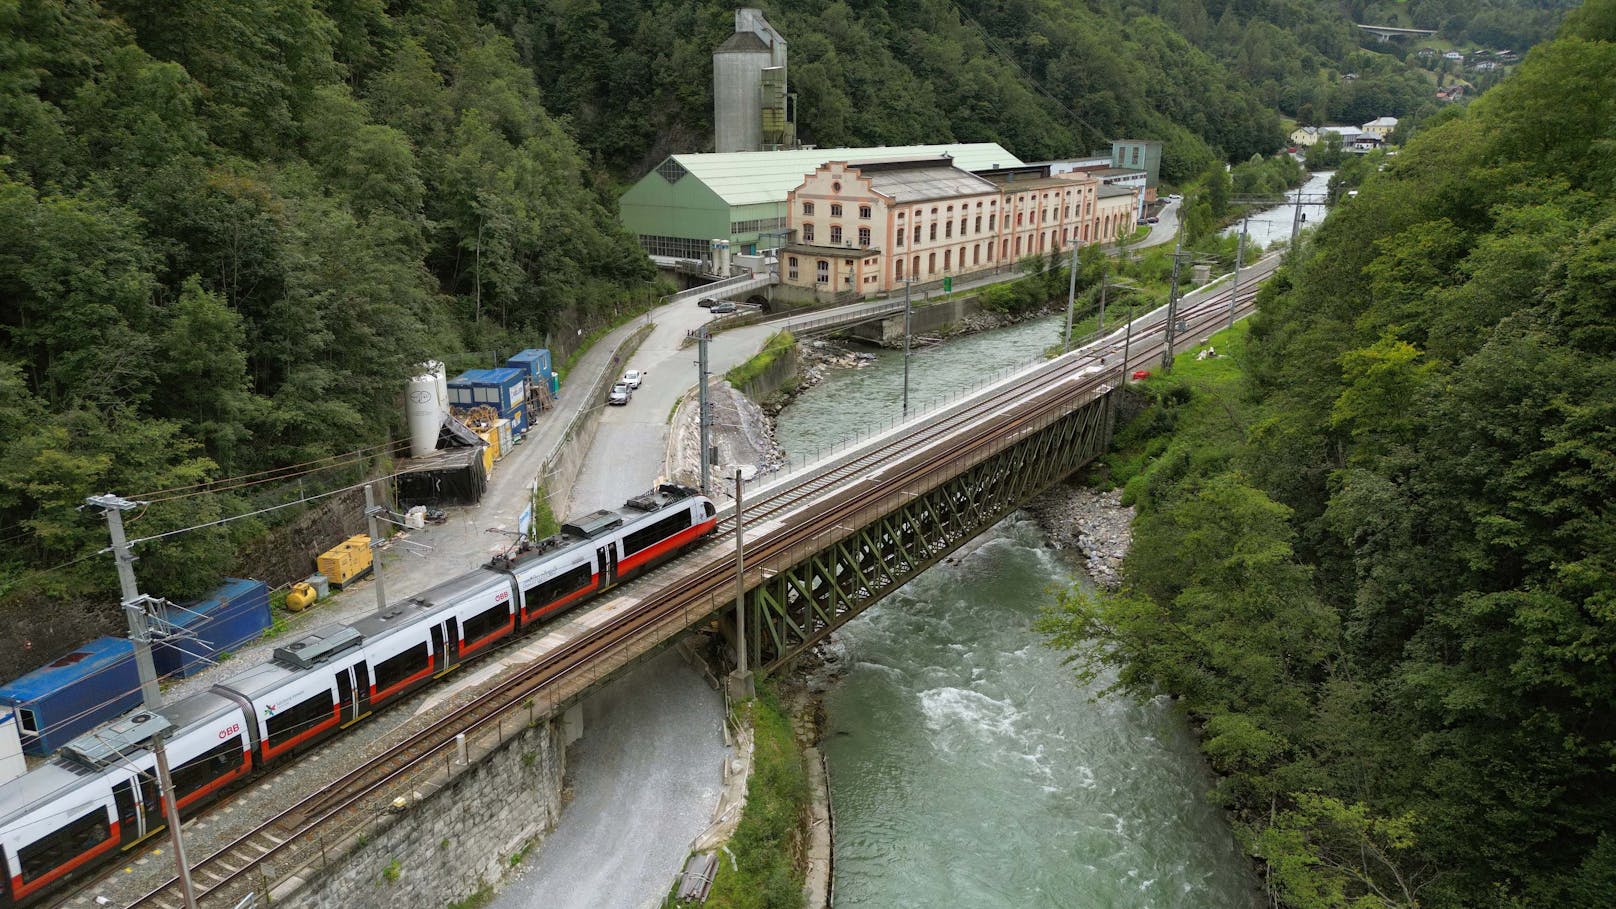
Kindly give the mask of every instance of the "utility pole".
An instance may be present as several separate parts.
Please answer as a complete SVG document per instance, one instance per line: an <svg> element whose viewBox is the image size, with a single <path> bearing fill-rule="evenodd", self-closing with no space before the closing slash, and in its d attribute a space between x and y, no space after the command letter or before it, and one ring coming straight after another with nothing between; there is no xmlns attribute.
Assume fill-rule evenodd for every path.
<svg viewBox="0 0 1616 909"><path fill-rule="evenodd" d="M366 504L365 512L370 540L369 546L372 551L372 567L377 605L377 616L386 613L387 603L381 561L381 552L380 548L382 541L380 522L378 516L386 510L376 503L375 483L367 483L364 488Z"/></svg>
<svg viewBox="0 0 1616 909"><path fill-rule="evenodd" d="M1302 210L1303 196L1300 186L1295 191L1295 203L1293 213L1293 220L1290 244L1292 251L1297 247L1304 215Z"/></svg>
<svg viewBox="0 0 1616 909"><path fill-rule="evenodd" d="M698 404L699 426L699 468L700 474L699 487L703 494L710 494L710 431L710 407L708 399L708 345L710 337L705 325L696 330L694 334L698 347Z"/></svg>
<svg viewBox="0 0 1616 909"><path fill-rule="evenodd" d="M1171 283L1165 329L1165 349L1162 360L1163 372L1170 372L1174 358L1174 346L1176 337L1177 317L1177 305L1179 297L1179 277L1182 258L1182 232L1181 230L1173 256L1173 265L1170 279Z"/></svg>
<svg viewBox="0 0 1616 909"><path fill-rule="evenodd" d="M1233 327L1240 284L1240 274L1243 261L1243 252L1246 239L1249 215L1242 219L1242 225L1237 246L1237 255L1234 270L1229 303L1227 327Z"/></svg>
<svg viewBox="0 0 1616 909"><path fill-rule="evenodd" d="M1077 254L1078 244L1074 237L1071 247L1071 254L1069 268L1069 290L1062 350L1063 354L1070 349L1075 303L1075 284L1077 272ZM1102 325L1103 329L1103 304L1102 306Z"/></svg>
<svg viewBox="0 0 1616 909"><path fill-rule="evenodd" d="M731 699L748 699L755 696L754 680L748 669L748 643L745 611L744 562L743 473L741 467L737 467L734 474L736 509L735 513L736 575L735 606L737 637L737 668L731 680Z"/></svg>
<svg viewBox="0 0 1616 909"><path fill-rule="evenodd" d="M122 512L141 504L110 494L89 497L86 504L102 510L108 524L113 555L119 578L123 606L134 647L144 706L147 712L156 713L163 707L152 655L148 608L150 599L139 593L132 564L136 557L132 554L124 532ZM186 909L196 909L197 902L184 845L162 731L152 735L151 746L155 757L160 799L163 805L173 847L181 891Z"/></svg>
<svg viewBox="0 0 1616 909"><path fill-rule="evenodd" d="M910 339L911 331L911 306L910 287L912 279L905 278L904 308L903 399L902 412L903 416L906 420L909 412Z"/></svg>
<svg viewBox="0 0 1616 909"><path fill-rule="evenodd" d="M1099 305L1096 335L1103 335L1105 312L1109 279L1108 272L1109 256L1102 260L1101 291ZM1068 347L1069 345L1070 318L1070 312L1068 318Z"/></svg>

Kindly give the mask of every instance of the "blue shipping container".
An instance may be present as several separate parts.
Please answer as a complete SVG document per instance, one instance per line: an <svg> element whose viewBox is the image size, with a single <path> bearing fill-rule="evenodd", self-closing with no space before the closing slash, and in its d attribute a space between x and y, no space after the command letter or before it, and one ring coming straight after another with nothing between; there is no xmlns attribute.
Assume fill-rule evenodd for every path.
<svg viewBox="0 0 1616 909"><path fill-rule="evenodd" d="M268 587L263 581L227 577L225 584L201 600L164 608L162 618L169 624L182 630L183 637L157 642L152 650L158 675L185 677L201 671L216 663L219 653L237 650L244 644L256 640L271 623Z"/></svg>
<svg viewBox="0 0 1616 909"><path fill-rule="evenodd" d="M500 417L508 417L510 412L524 404L526 391L526 376L523 370L511 368L471 370L448 382L449 402L453 408L467 408L483 405L493 406Z"/></svg>
<svg viewBox="0 0 1616 909"><path fill-rule="evenodd" d="M132 641L125 638L101 637L0 688L0 703L14 708L18 718L22 748L26 753L45 756L79 735L138 706L142 700Z"/></svg>
<svg viewBox="0 0 1616 909"><path fill-rule="evenodd" d="M547 349L527 349L511 357L505 364L509 367L520 368L526 370L530 379L536 382L543 380L544 384L548 384L549 378L552 374L552 365L550 353Z"/></svg>

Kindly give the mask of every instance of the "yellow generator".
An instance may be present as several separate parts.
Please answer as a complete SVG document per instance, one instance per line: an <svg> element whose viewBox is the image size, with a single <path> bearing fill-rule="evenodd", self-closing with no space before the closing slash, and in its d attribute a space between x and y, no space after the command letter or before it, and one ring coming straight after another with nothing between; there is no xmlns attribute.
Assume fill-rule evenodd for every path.
<svg viewBox="0 0 1616 909"><path fill-rule="evenodd" d="M328 579L331 586L339 589L368 574L373 569L369 535L360 534L351 537L317 557L317 570Z"/></svg>
<svg viewBox="0 0 1616 909"><path fill-rule="evenodd" d="M317 597L314 587L306 582L298 582L292 586L285 599L285 605L288 611L299 612L315 602Z"/></svg>

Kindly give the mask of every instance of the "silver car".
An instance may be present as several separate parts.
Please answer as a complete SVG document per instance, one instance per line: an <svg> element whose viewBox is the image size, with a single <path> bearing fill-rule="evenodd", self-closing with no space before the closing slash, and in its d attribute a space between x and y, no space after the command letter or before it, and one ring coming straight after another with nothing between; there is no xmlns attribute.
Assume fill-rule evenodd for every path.
<svg viewBox="0 0 1616 909"><path fill-rule="evenodd" d="M607 403L610 405L626 405L629 401L632 395L632 388L626 383L620 381L613 386L609 394Z"/></svg>

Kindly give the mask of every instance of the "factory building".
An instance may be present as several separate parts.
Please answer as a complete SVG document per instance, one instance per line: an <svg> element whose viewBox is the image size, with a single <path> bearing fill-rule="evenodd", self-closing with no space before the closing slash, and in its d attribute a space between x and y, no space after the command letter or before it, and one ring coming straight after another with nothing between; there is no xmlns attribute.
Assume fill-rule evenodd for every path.
<svg viewBox="0 0 1616 909"><path fill-rule="evenodd" d="M735 254L752 254L784 244L789 223L786 198L807 176L829 160L856 162L885 159L952 156L955 166L970 171L1020 167L1023 163L997 143L957 143L934 145L671 155L624 193L618 204L622 223L637 236L643 248L660 266L673 267L678 260L700 260L708 257L712 240L727 240Z"/></svg>
<svg viewBox="0 0 1616 909"><path fill-rule="evenodd" d="M1071 246L1110 241L1134 228L1135 192L1078 172L1051 176L1047 167L1021 165L973 173L945 154L856 161L831 160L807 176L788 196L790 242L781 250L781 281L788 285L810 289L822 296L877 294L900 288L907 281L926 283L1011 265L1028 256L1069 250Z"/></svg>

